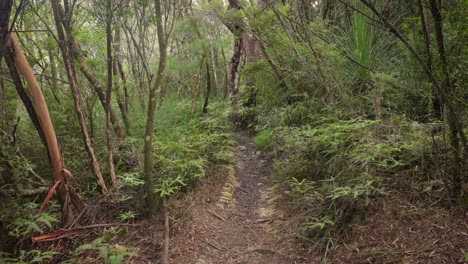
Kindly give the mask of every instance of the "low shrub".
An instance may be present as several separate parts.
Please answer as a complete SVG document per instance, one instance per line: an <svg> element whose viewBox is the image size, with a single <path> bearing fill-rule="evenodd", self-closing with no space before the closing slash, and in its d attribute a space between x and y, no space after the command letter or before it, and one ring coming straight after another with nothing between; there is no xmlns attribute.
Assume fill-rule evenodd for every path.
<svg viewBox="0 0 468 264"><path fill-rule="evenodd" d="M403 117L397 117L385 121L360 118L342 119L341 113L325 112L318 114L312 110L308 112L300 107L301 111L310 113L305 117L290 114L295 105L274 110L278 116L293 116L308 121L300 126L290 126L288 119L282 119L279 126L273 127L266 123L258 133L254 142L257 147L263 148L267 146L273 159L274 172L278 181L286 183L288 187L288 195L293 198L299 209L305 211L309 217L307 223L303 227L301 237L315 241L320 248L339 239L344 230L352 224L363 220L369 211L375 198L382 194L379 176L403 170L409 166L424 165L431 156L430 142L431 128L422 126Z"/></svg>
<svg viewBox="0 0 468 264"><path fill-rule="evenodd" d="M155 169L157 173L156 191L162 196L171 195L183 189L197 179L206 175L206 170L209 164L221 165L230 163L232 158L232 153L229 148L233 143L229 136L230 125L227 120L228 109L223 103L212 102L209 108L208 114L196 113L193 112L194 106L189 100L185 100L174 102L170 96L161 106L157 113L160 121L157 126L154 141Z"/></svg>

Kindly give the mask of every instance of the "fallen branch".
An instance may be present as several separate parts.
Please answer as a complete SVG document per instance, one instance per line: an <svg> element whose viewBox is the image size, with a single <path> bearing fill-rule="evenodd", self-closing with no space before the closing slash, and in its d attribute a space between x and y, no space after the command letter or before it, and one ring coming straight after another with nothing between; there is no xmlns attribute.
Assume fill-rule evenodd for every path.
<svg viewBox="0 0 468 264"><path fill-rule="evenodd" d="M206 241L207 244L215 249L219 251L221 251L223 250L219 247L208 241Z"/></svg>
<svg viewBox="0 0 468 264"><path fill-rule="evenodd" d="M216 217L224 222L226 222L226 220L222 217L213 211L212 210L208 210L209 213Z"/></svg>
<svg viewBox="0 0 468 264"><path fill-rule="evenodd" d="M50 233L35 237L31 238L33 242L46 241L52 241L60 239L65 237L68 236L82 232L88 229L105 227L116 226L121 226L132 227L141 226L141 224L116 223L111 223L113 224L98 224L81 227L76 228L72 229L63 229Z"/></svg>
<svg viewBox="0 0 468 264"><path fill-rule="evenodd" d="M280 256L286 258L292 259L294 257L285 254L279 251L267 248L248 248L247 251L261 253L259 254L268 255L275 255Z"/></svg>
<svg viewBox="0 0 468 264"><path fill-rule="evenodd" d="M45 186L37 187L34 189L27 189L20 186L16 186L17 191L22 195L27 196L41 194L46 193L49 191L49 187Z"/></svg>

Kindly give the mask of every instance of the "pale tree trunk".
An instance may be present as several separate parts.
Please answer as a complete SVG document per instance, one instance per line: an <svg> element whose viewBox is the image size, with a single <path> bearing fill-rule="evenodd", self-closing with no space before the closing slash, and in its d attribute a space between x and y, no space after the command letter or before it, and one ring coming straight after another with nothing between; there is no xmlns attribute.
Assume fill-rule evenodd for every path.
<svg viewBox="0 0 468 264"><path fill-rule="evenodd" d="M58 86L57 79L58 79L57 72L56 61L56 57L52 48L49 48L48 50L50 63L48 64L50 65L52 78L51 83L51 89L55 91L54 92L57 90Z"/></svg>
<svg viewBox="0 0 468 264"><path fill-rule="evenodd" d="M218 71L217 50L214 47L213 43L210 43L211 64L212 66L213 82L214 86L213 89L215 92L219 90L219 86L220 86L219 82Z"/></svg>
<svg viewBox="0 0 468 264"><path fill-rule="evenodd" d="M21 80L20 74L15 64L14 59L12 55L13 51L11 46L7 46L5 52L4 51L5 56L5 60L9 69L10 75L15 85L15 88L20 98L24 105L33 124L37 131L42 143L47 147L47 144L45 140L45 137L41 128L37 114L34 109L34 106L32 101L25 89Z"/></svg>
<svg viewBox="0 0 468 264"><path fill-rule="evenodd" d="M91 139L88 132L85 115L84 115L82 99L77 83L75 69L72 60L73 54L71 41L67 41L64 30L68 33L68 40L72 38L71 34L70 21L64 21L60 11L61 7L59 4L58 0L51 0L59 40L59 44L64 62L67 76L74 101L75 107L75 111L78 117L85 148L91 161L91 166L97 182L97 185L101 193L106 193L107 189L101 173L100 165L99 164L93 148ZM65 6L67 9L67 0L65 0ZM67 19L71 19L70 15Z"/></svg>
<svg viewBox="0 0 468 264"><path fill-rule="evenodd" d="M0 57L5 55L6 60L17 90L40 137L46 147L50 163L53 169L54 175L53 179L58 183L57 189L58 199L62 209L62 225L67 226L72 223L74 217L73 212L73 207L80 211L84 208L84 204L75 192L73 188L62 174L64 167L62 158L54 128L49 114L46 102L38 83L31 68L18 43L14 34L9 35L8 29L9 29L8 23L12 5L12 0L0 1ZM26 92L20 78L19 74L20 72L27 83L31 94L32 100Z"/></svg>
<svg viewBox="0 0 468 264"><path fill-rule="evenodd" d="M114 48L115 50L112 62L113 62L113 74L116 80L121 79L121 84L116 81L115 85L116 97L117 101L122 117L126 130L126 134L130 136L130 124L128 116L128 93L126 85L126 80L121 60L121 31L118 25L115 27ZM123 93L122 95L120 87L124 88L123 89Z"/></svg>
<svg viewBox="0 0 468 264"><path fill-rule="evenodd" d="M114 188L117 188L117 180L115 172L113 154L113 149L112 128L110 112L111 106L113 79L113 73L112 42L112 30L111 26L112 22L112 0L106 0L106 32L107 66L107 79L106 102L106 137L108 153L108 161L109 171L112 182Z"/></svg>
<svg viewBox="0 0 468 264"><path fill-rule="evenodd" d="M23 76L29 87L39 122L44 135L51 164L53 168L56 181L60 183L58 188L59 200L62 206L62 225L66 226L72 223L74 217L73 212L73 206L80 211L84 208L84 204L79 198L72 187L63 176L64 167L61 154L56 136L47 106L46 102L39 85L30 66L27 61L18 44L15 35L11 33L10 41L13 51L13 55L16 66Z"/></svg>

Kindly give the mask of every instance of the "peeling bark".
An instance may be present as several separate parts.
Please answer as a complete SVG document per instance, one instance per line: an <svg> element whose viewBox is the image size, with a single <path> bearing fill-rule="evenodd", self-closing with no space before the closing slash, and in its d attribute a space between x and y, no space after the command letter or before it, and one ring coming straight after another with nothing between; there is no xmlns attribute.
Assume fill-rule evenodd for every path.
<svg viewBox="0 0 468 264"><path fill-rule="evenodd" d="M37 114L42 131L43 130L51 164L53 168L56 181L61 183L58 188L59 200L62 206L62 225L66 226L72 223L74 217L73 212L73 207L80 211L84 208L84 204L79 198L70 184L68 183L66 178L62 175L64 167L60 150L55 132L50 116L46 102L39 85L30 66L21 50L14 34L11 34L10 39L13 50L14 63L23 76L29 87L34 102L35 110Z"/></svg>

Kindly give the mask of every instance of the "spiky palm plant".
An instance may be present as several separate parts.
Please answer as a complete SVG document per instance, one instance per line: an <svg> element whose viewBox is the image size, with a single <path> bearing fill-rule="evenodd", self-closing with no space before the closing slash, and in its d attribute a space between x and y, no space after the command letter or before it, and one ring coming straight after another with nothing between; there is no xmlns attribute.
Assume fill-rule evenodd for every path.
<svg viewBox="0 0 468 264"><path fill-rule="evenodd" d="M394 60L396 53L395 44L395 40L377 24L378 19L358 0L353 0L351 3L353 9L345 29L344 30L345 41L343 42L345 51L355 62L348 61L345 66L345 70L352 81L353 85L358 92L364 92L372 88L372 73L377 72L386 71ZM382 7L382 0L375 1L376 6Z"/></svg>

